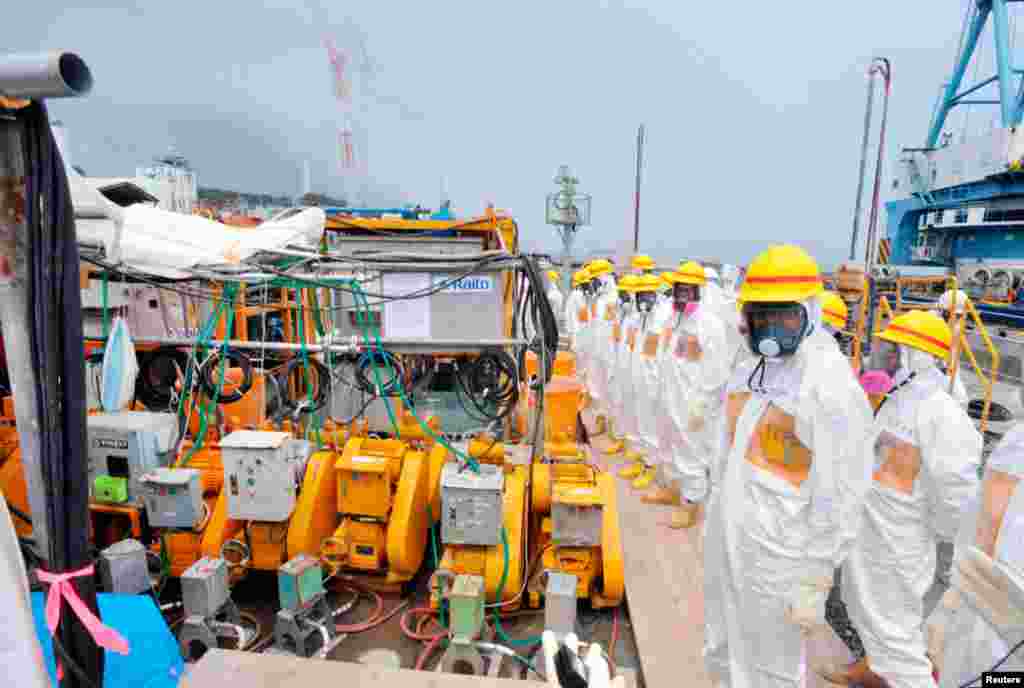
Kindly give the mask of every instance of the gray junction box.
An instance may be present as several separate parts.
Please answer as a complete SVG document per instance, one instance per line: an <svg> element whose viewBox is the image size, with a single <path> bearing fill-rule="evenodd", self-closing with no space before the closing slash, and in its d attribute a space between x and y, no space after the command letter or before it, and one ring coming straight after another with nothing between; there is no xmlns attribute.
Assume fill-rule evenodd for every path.
<svg viewBox="0 0 1024 688"><path fill-rule="evenodd" d="M157 528L192 529L203 520L204 504L202 497L201 472L195 469L183 469L157 468L152 472L145 474L140 480L142 495L150 525Z"/></svg>
<svg viewBox="0 0 1024 688"><path fill-rule="evenodd" d="M196 616L206 618L214 616L230 598L228 583L228 568L224 559L204 557L196 562L183 573L180 579L186 616Z"/></svg>
<svg viewBox="0 0 1024 688"><path fill-rule="evenodd" d="M163 465L178 431L178 421L176 415L165 413L139 412L126 411L87 416L90 496L98 502L95 486L97 478L123 479L127 485L127 504L142 506L141 476Z"/></svg>
<svg viewBox="0 0 1024 688"><path fill-rule="evenodd" d="M492 546L498 544L503 523L503 498L504 474L501 467L487 464L480 464L480 474L468 469L459 470L458 464L450 462L444 465L441 476L441 537L444 544L461 545Z"/></svg>
<svg viewBox="0 0 1024 688"><path fill-rule="evenodd" d="M148 571L145 547L135 539L127 539L116 543L101 551L98 562L103 588L110 593L129 594L138 594L147 592L153 587Z"/></svg>

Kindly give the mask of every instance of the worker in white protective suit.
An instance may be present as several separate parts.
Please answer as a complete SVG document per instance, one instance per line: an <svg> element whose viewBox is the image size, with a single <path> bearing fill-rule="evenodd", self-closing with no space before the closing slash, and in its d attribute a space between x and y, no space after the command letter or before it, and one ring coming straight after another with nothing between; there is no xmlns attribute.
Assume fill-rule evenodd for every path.
<svg viewBox="0 0 1024 688"><path fill-rule="evenodd" d="M609 367L611 363L611 353L610 348L613 322L618 300L618 296L612 264L603 258L591 262L588 267L591 277L592 299L591 318L589 328L590 347L586 377L591 409L595 418L597 435L606 431L609 411L608 402Z"/></svg>
<svg viewBox="0 0 1024 688"><path fill-rule="evenodd" d="M953 349L958 356L962 346L961 334L967 314L968 295L962 290L947 290L940 298L938 305L941 317L953 328ZM966 407L969 402L969 397L961 376L958 365L957 372L952 381L952 395L958 404ZM946 365L953 365L951 361Z"/></svg>
<svg viewBox="0 0 1024 688"><path fill-rule="evenodd" d="M561 325L563 320L565 305L565 299L559 286L560 276L556 270L551 270L546 273L549 279L549 285L546 293L548 300L553 312Z"/></svg>
<svg viewBox="0 0 1024 688"><path fill-rule="evenodd" d="M934 314L917 310L899 316L874 340L867 368L891 376L890 390L875 412L875 456L873 481L864 506L864 524L842 572L844 603L865 647L866 657L843 668L826 667L821 673L831 682L850 685L880 685L879 678L893 688L934 688L933 667L927 656L923 624L923 600L936 575L936 541L952 541L977 489L982 440L969 417L947 392L949 382L938 365L949 355L951 334L945 322Z"/></svg>
<svg viewBox="0 0 1024 688"><path fill-rule="evenodd" d="M619 300L612 326L609 348L610 357L608 385L608 409L609 415L608 432L610 443L605 449L605 453L610 456L627 451L629 458L636 458L636 454L626 447L628 420L626 404L631 397L631 385L630 356L626 334L632 327L636 314L634 293L638 277L630 273L621 277L616 284Z"/></svg>
<svg viewBox="0 0 1024 688"><path fill-rule="evenodd" d="M720 504L708 518L706 547L719 540L724 550L706 553L704 579L707 624L705 663L717 685L738 688L796 688L806 680L806 635L825 625L825 603L834 574L852 545L871 475L871 409L851 369L821 325L819 294L823 288L816 262L803 250L794 246L774 246L753 260L739 296L748 346L756 358L738 367L727 386L725 462Z"/></svg>
<svg viewBox="0 0 1024 688"><path fill-rule="evenodd" d="M626 402L627 413L632 416L627 434L628 441L637 454L629 465L620 471L620 476L632 480L635 488L644 489L650 485L654 478L658 446L658 388L657 354L662 324L657 322L656 312L660 279L652 274L638 277L635 295L637 307L637 316L632 334L633 344L630 359L630 371L631 393Z"/></svg>
<svg viewBox="0 0 1024 688"><path fill-rule="evenodd" d="M642 490L657 480L658 489L652 494L643 498L644 502L665 504L678 502L678 473L668 447L671 421L666 412L663 395L664 370L663 359L675 310L673 296L673 273L664 272L657 278L658 286L657 300L644 331L644 343L641 349L639 383L635 394L640 411L638 418L641 441L648 453L647 469L634 480L634 487ZM653 274L643 278L653 286Z"/></svg>
<svg viewBox="0 0 1024 688"><path fill-rule="evenodd" d="M1008 432L993 451L986 464L982 484L961 525L956 541L956 557L952 584L929 619L927 630L929 655L939 675L939 688L978 684L980 673L990 670L1005 657L999 671L1024 671L1024 655L1019 648L1010 653L1024 638L1024 522L1024 489L1020 486L1024 473L1024 427L1022 423Z"/></svg>
<svg viewBox="0 0 1024 688"><path fill-rule="evenodd" d="M723 264L721 274L722 288L728 297L735 298L738 291L741 278L741 274L740 270L737 266L730 264Z"/></svg>
<svg viewBox="0 0 1024 688"><path fill-rule="evenodd" d="M564 312L564 319L566 326L566 332L569 338L570 350L577 352L577 337L583 325L581 316L584 312L585 298L583 287L583 270L574 272L572 279L572 290L565 299Z"/></svg>
<svg viewBox="0 0 1024 688"><path fill-rule="evenodd" d="M590 312L587 295L589 276L585 268L574 273L573 280L573 291L566 300L565 315L571 350L576 354L577 374L581 382L585 381L587 349L587 328L589 324Z"/></svg>
<svg viewBox="0 0 1024 688"><path fill-rule="evenodd" d="M730 350L724 323L712 309L702 307L701 297L706 281L703 268L697 262L689 262L671 276L675 317L666 332L659 362L661 366L661 402L665 421L660 449L664 457L666 482L675 478L675 484L663 485L657 494L643 500L676 505L670 526L674 528L689 528L696 524L700 505L708 499L713 465L720 458L724 433L722 409L725 389L734 356Z"/></svg>

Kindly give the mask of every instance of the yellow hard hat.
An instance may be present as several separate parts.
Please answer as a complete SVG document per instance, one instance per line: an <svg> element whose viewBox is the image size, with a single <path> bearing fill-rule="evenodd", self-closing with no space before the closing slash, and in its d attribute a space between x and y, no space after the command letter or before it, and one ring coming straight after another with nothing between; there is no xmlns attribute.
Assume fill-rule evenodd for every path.
<svg viewBox="0 0 1024 688"><path fill-rule="evenodd" d="M944 360L948 359L951 347L952 333L947 323L934 313L918 310L913 310L893 319L882 333L878 335L879 339L908 346L925 352Z"/></svg>
<svg viewBox="0 0 1024 688"><path fill-rule="evenodd" d="M551 281L558 282L560 278L559 273L555 270L550 270L546 273Z"/></svg>
<svg viewBox="0 0 1024 688"><path fill-rule="evenodd" d="M588 267L592 278L597 277L614 272L614 266L606 259L596 259L589 264Z"/></svg>
<svg viewBox="0 0 1024 688"><path fill-rule="evenodd" d="M652 275L644 275L642 276L636 276L636 282L635 291L640 292L648 292L657 291L661 285L661 281L659 277Z"/></svg>
<svg viewBox="0 0 1024 688"><path fill-rule="evenodd" d="M819 296L822 306L822 310L823 320L837 329L845 329L848 315L848 308L844 301L834 292L825 290Z"/></svg>
<svg viewBox="0 0 1024 688"><path fill-rule="evenodd" d="M583 268L575 273L573 277L573 287L579 286L585 282L590 281L591 277L587 268Z"/></svg>
<svg viewBox="0 0 1024 688"><path fill-rule="evenodd" d="M813 258L802 249L792 245L781 245L772 247L758 255L750 264L739 294L739 302L796 302L803 301L822 292L823 286L817 265Z"/></svg>
<svg viewBox="0 0 1024 688"><path fill-rule="evenodd" d="M653 260L650 256L643 254L638 254L631 259L631 268L639 270L652 270L656 266Z"/></svg>
<svg viewBox="0 0 1024 688"><path fill-rule="evenodd" d="M681 264L678 270L673 273L668 273L670 281L675 284L687 284L701 286L706 285L706 280L704 268L698 263L694 261L690 261Z"/></svg>
<svg viewBox="0 0 1024 688"><path fill-rule="evenodd" d="M639 277L631 274L627 274L617 281L617 290L632 293L637 290L637 284Z"/></svg>
<svg viewBox="0 0 1024 688"><path fill-rule="evenodd" d="M673 284L673 280L672 279L673 273L666 271L667 272L662 272L659 276L660 283L662 288L671 288Z"/></svg>

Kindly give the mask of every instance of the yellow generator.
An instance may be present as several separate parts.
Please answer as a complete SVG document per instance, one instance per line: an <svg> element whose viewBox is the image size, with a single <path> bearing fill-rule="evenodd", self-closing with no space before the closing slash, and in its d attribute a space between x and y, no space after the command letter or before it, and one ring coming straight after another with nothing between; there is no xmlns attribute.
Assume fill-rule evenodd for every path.
<svg viewBox="0 0 1024 688"><path fill-rule="evenodd" d="M443 550L430 585L432 607L438 608L459 575L475 575L483 578L486 598L491 604L500 601L510 603L501 607L505 612L521 607L521 592L525 575L527 490L528 466L506 463L503 445L487 439L474 439L469 446L469 455L478 463L479 471L451 460L443 465L438 483L440 506L440 536Z"/></svg>
<svg viewBox="0 0 1024 688"><path fill-rule="evenodd" d="M367 583L385 590L396 590L413 578L423 561L431 520L429 505L431 464L441 466L447 453L438 445L428 453L414 450L406 440L356 438L348 441L340 456L329 452L318 452L311 457L299 501L288 532L288 553L290 558L302 554L320 559L333 571L365 575Z"/></svg>

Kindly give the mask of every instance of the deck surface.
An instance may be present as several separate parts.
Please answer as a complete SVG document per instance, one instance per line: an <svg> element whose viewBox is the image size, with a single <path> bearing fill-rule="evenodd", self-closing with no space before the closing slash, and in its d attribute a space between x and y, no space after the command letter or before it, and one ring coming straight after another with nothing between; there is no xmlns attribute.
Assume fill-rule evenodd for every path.
<svg viewBox="0 0 1024 688"><path fill-rule="evenodd" d="M669 529L670 507L648 505L641 502L641 493L633 489L627 480L616 478L624 556L627 603L640 663L641 684L647 688L668 688L683 685L694 688L712 688L711 680L705 670L702 654L704 635L703 571L701 523L690 529L680 531ZM850 662L852 657L831 628L826 627L808 641L808 667L815 667L834 662ZM622 465L606 458L602 451L607 444L605 437L592 437L594 460L614 471ZM826 688L830 685L809 670L806 688Z"/></svg>
<svg viewBox="0 0 1024 688"><path fill-rule="evenodd" d="M209 652L189 670L182 683L182 688L220 688L224 686L243 686L247 688L308 688L312 686L374 686L378 688L437 688L442 685L452 688L497 688L510 685L507 679L487 678L401 669L388 669L346 662L304 659L279 655L259 654L221 650Z"/></svg>

